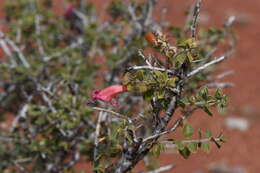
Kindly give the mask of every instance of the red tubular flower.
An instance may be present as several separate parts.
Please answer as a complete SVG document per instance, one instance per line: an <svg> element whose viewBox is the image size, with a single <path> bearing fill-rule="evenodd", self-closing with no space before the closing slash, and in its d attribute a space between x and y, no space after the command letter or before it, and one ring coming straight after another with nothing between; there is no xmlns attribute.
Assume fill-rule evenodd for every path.
<svg viewBox="0 0 260 173"><path fill-rule="evenodd" d="M97 91L96 90L93 94L92 92L91 98L95 100L100 100L105 102L109 102L112 103L112 99L113 99L119 94L123 92L126 92L127 90L127 88L125 86L121 85L114 85L110 86L101 90Z"/></svg>

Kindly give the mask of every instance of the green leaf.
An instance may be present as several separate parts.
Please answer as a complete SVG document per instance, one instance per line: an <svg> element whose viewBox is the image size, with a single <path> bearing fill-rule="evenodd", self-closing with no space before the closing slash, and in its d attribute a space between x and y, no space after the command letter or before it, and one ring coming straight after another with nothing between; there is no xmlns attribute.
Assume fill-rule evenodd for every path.
<svg viewBox="0 0 260 173"><path fill-rule="evenodd" d="M188 159L188 157L189 157L191 152L190 151L186 146L183 150L179 150L179 153L182 155L184 159Z"/></svg>
<svg viewBox="0 0 260 173"><path fill-rule="evenodd" d="M217 105L217 111L221 114L223 115L227 113L227 109L226 106L221 103L220 103L218 104Z"/></svg>
<svg viewBox="0 0 260 173"><path fill-rule="evenodd" d="M161 90L163 89L156 91L156 97L157 99L161 99L165 98L165 93L166 95L165 90Z"/></svg>
<svg viewBox="0 0 260 173"><path fill-rule="evenodd" d="M144 71L143 70L139 70L135 73L136 77L140 80L143 80L144 78Z"/></svg>
<svg viewBox="0 0 260 173"><path fill-rule="evenodd" d="M189 62L192 62L194 58L193 57L191 53L189 52L187 52L187 55Z"/></svg>
<svg viewBox="0 0 260 173"><path fill-rule="evenodd" d="M162 144L156 144L158 145L154 145L152 149L152 153L155 157L159 157L161 152L165 150L165 146Z"/></svg>
<svg viewBox="0 0 260 173"><path fill-rule="evenodd" d="M205 136L209 138L213 137L212 136L212 133L208 128L205 133Z"/></svg>
<svg viewBox="0 0 260 173"><path fill-rule="evenodd" d="M151 89L147 90L143 95L143 97L145 101L149 101L153 98L154 94L154 91Z"/></svg>
<svg viewBox="0 0 260 173"><path fill-rule="evenodd" d="M202 143L201 145L201 149L205 152L209 153L210 151L210 147L209 143Z"/></svg>
<svg viewBox="0 0 260 173"><path fill-rule="evenodd" d="M194 131L192 127L193 126L188 125L190 124L185 124L182 130L182 133L185 138L188 138L192 136Z"/></svg>
<svg viewBox="0 0 260 173"><path fill-rule="evenodd" d="M167 82L167 85L172 88L174 88L176 86L176 82L177 78L175 76L174 78L170 78Z"/></svg>
<svg viewBox="0 0 260 173"><path fill-rule="evenodd" d="M184 97L180 99L179 103L182 108L183 108L189 104L190 103L188 98L186 97Z"/></svg>
<svg viewBox="0 0 260 173"><path fill-rule="evenodd" d="M205 100L206 102L208 99L208 88L205 86L204 86L200 88L199 91L199 96Z"/></svg>
<svg viewBox="0 0 260 173"><path fill-rule="evenodd" d="M162 72L157 70L152 71L154 72L157 78L157 80L163 82L167 80L167 76L168 77L166 72Z"/></svg>
<svg viewBox="0 0 260 173"><path fill-rule="evenodd" d="M204 106L202 109L210 116L213 116L213 114L209 108L208 106Z"/></svg>
<svg viewBox="0 0 260 173"><path fill-rule="evenodd" d="M147 91L148 89L147 85L143 84L145 83L141 83L136 86L139 92L143 93Z"/></svg>
<svg viewBox="0 0 260 173"><path fill-rule="evenodd" d="M197 152L198 148L198 143L196 142L192 142L187 145L187 146L190 152L194 153Z"/></svg>
<svg viewBox="0 0 260 173"><path fill-rule="evenodd" d="M217 100L222 99L223 95L223 93L221 89L219 88L218 87L214 95L214 96Z"/></svg>
<svg viewBox="0 0 260 173"><path fill-rule="evenodd" d="M178 150L183 150L185 146L184 145L182 142L183 141L175 140L174 143L175 143Z"/></svg>
<svg viewBox="0 0 260 173"><path fill-rule="evenodd" d="M186 59L186 54L182 53L176 57L175 63L175 67L179 67L183 64Z"/></svg>

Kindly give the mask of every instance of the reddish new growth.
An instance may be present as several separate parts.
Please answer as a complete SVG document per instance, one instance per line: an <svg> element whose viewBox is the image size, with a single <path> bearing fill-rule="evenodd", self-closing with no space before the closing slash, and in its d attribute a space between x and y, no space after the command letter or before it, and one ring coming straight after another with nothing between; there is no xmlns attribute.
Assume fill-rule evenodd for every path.
<svg viewBox="0 0 260 173"><path fill-rule="evenodd" d="M72 4L70 5L69 6L66 10L64 14L64 17L68 20L72 19L74 15L73 13L74 7L74 5Z"/></svg>
<svg viewBox="0 0 260 173"><path fill-rule="evenodd" d="M113 99L119 94L123 92L126 92L127 90L128 89L124 86L122 85L114 85L110 86L101 90L97 91L96 90L93 94L92 92L91 98L95 100L100 100L106 102L110 102L114 107L116 104L117 103L112 103Z"/></svg>

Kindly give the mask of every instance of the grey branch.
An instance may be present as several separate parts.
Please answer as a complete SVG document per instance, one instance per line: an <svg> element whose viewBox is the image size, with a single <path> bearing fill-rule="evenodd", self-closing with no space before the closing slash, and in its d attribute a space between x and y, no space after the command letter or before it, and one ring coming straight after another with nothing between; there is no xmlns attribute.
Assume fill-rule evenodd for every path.
<svg viewBox="0 0 260 173"><path fill-rule="evenodd" d="M168 171L176 167L173 165L167 165L165 166L164 166L154 170L146 172L147 173L160 173L166 171Z"/></svg>
<svg viewBox="0 0 260 173"><path fill-rule="evenodd" d="M214 64L218 63L222 61L228 57L229 57L232 51L230 51L228 52L223 55L219 57L214 58L214 60L210 61L210 62L203 65L190 72L187 76L188 78L202 71L208 67Z"/></svg>
<svg viewBox="0 0 260 173"><path fill-rule="evenodd" d="M4 37L4 39L11 47L18 55L19 59L20 59L24 66L24 67L29 68L30 66L30 64L28 62L20 49L12 40L5 36L3 32L0 32L0 36L3 40ZM10 57L9 54L8 56Z"/></svg>
<svg viewBox="0 0 260 173"><path fill-rule="evenodd" d="M96 126L95 134L94 147L95 145L93 153L94 162L94 165L97 166L99 162L98 157L98 153L99 155L98 151L99 143L99 139L101 127L102 120L103 122L106 117L107 113L108 112L105 112L101 111L98 116L98 118Z"/></svg>
<svg viewBox="0 0 260 173"><path fill-rule="evenodd" d="M205 143L213 141L220 142L218 141L222 141L222 139L220 138L207 138L203 139L199 139L185 140L180 141L184 144L193 142L198 143ZM162 143L166 144L167 148L176 148L177 146L176 144L172 144L172 142L168 141L163 141Z"/></svg>
<svg viewBox="0 0 260 173"><path fill-rule="evenodd" d="M222 83L210 83L206 84L206 86L211 87L218 87L222 88L231 87L235 86L234 83L228 82L224 82Z"/></svg>
<svg viewBox="0 0 260 173"><path fill-rule="evenodd" d="M183 116L176 121L171 129L164 131L160 133L158 133L154 135L148 137L143 140L143 142L146 142L157 138L170 133L176 130L177 128L181 123L184 119L187 119L185 118L187 117Z"/></svg>
<svg viewBox="0 0 260 173"><path fill-rule="evenodd" d="M191 35L194 39L196 32L196 25L198 16L200 12L201 4L201 0L197 0L196 4L195 5L193 15L191 27Z"/></svg>
<svg viewBox="0 0 260 173"><path fill-rule="evenodd" d="M12 66L12 67L16 67L17 65L17 63L14 56L7 45L7 44L5 40L2 36L0 36L1 37L3 38L0 38L0 45L5 53L9 58L11 62Z"/></svg>
<svg viewBox="0 0 260 173"><path fill-rule="evenodd" d="M65 48L59 52L54 53L51 55L43 57L43 61L47 62L52 59L52 58L61 56L62 55L69 50L74 49L82 45L83 44L83 40L84 39L80 38L76 41L78 42L73 43Z"/></svg>
<svg viewBox="0 0 260 173"><path fill-rule="evenodd" d="M117 118L121 119L126 120L129 122L130 122L132 121L125 116L119 113L106 109L98 107L92 107L92 109L99 111L101 111L109 113Z"/></svg>
<svg viewBox="0 0 260 173"><path fill-rule="evenodd" d="M229 75L234 74L234 71L232 70L228 71L227 71L216 76L216 79L221 79Z"/></svg>
<svg viewBox="0 0 260 173"><path fill-rule="evenodd" d="M128 71L137 70L155 70L165 72L172 74L175 74L175 71L173 70L163 68L151 66L132 66L134 67L130 67L129 66Z"/></svg>

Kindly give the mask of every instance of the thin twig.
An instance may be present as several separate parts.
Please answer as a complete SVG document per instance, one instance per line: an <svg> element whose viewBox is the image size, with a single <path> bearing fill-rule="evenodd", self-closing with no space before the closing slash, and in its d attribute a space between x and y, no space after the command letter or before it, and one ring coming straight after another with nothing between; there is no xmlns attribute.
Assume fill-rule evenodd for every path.
<svg viewBox="0 0 260 173"><path fill-rule="evenodd" d="M229 75L234 74L234 71L232 70L228 70L230 71L227 71L216 76L215 78L217 79L221 79Z"/></svg>
<svg viewBox="0 0 260 173"><path fill-rule="evenodd" d="M177 128L181 123L184 119L187 119L185 118L187 117L183 116L176 121L171 129L164 131L160 133L158 133L154 135L148 137L144 139L143 140L144 144L146 142L157 138L170 133L176 130Z"/></svg>
<svg viewBox="0 0 260 173"><path fill-rule="evenodd" d="M17 61L16 63L15 57L12 53L7 45L6 41L5 40L1 35L0 38L1 36L0 41L0 46L1 46L3 50L9 58L11 62L12 65L10 66L15 67L17 66Z"/></svg>
<svg viewBox="0 0 260 173"><path fill-rule="evenodd" d="M27 112L29 108L29 101L30 103L33 97L33 95L29 95L31 96L28 96L27 101L27 103L22 105L21 108L18 113L15 119L13 120L12 125L11 132L14 132L14 130L21 119L26 119L27 115Z"/></svg>
<svg viewBox="0 0 260 173"><path fill-rule="evenodd" d="M214 138L210 137L212 138L199 139L185 140L180 141L183 143L183 144L195 142L196 143L205 143L213 141L220 142L218 141L223 141L223 139L221 138ZM177 146L177 145L172 143L172 141L163 141L160 143L167 144L167 147L170 148L176 148Z"/></svg>
<svg viewBox="0 0 260 173"><path fill-rule="evenodd" d="M62 55L68 51L72 49L74 49L82 45L83 44L83 40L84 39L80 38L76 41L78 42L73 43L60 51L61 52L56 52L51 55L43 57L43 61L48 62L50 60L55 57L58 57Z"/></svg>
<svg viewBox="0 0 260 173"><path fill-rule="evenodd" d="M99 162L98 155L99 139L101 128L101 122L103 121L107 114L106 112L101 111L98 116L98 118L96 126L95 134L94 147L95 145L93 155L94 165L97 166Z"/></svg>
<svg viewBox="0 0 260 173"><path fill-rule="evenodd" d="M3 34L5 33L0 32L0 37L4 38L2 37L4 37L6 42L8 43L17 54L22 63L23 63L24 67L29 68L30 66L30 65L23 54L19 47L10 39Z"/></svg>
<svg viewBox="0 0 260 173"><path fill-rule="evenodd" d="M221 83L211 83L205 84L206 86L211 87L216 87L223 88L230 87L234 87L235 86L234 83L228 82L225 82Z"/></svg>
<svg viewBox="0 0 260 173"><path fill-rule="evenodd" d="M188 78L202 71L208 67L214 64L218 63L222 61L228 57L229 57L232 51L230 51L228 52L223 55L219 57L214 58L214 60L210 61L210 62L203 65L199 67L198 67L187 75Z"/></svg>
<svg viewBox="0 0 260 173"><path fill-rule="evenodd" d="M176 167L173 165L167 165L165 166L164 166L154 170L146 172L147 173L159 173L171 170L172 169Z"/></svg>
<svg viewBox="0 0 260 173"><path fill-rule="evenodd" d="M37 36L36 40L37 42L40 55L43 56L45 55L45 52L43 47L42 40L40 38L41 28L40 24L41 16L37 14L35 16L35 22L36 36Z"/></svg>
<svg viewBox="0 0 260 173"><path fill-rule="evenodd" d="M99 111L108 112L106 113L111 113L111 115L113 115L117 118L129 121L129 119L125 116L119 113L115 112L111 110L106 109L98 107L92 107L92 109Z"/></svg>
<svg viewBox="0 0 260 173"><path fill-rule="evenodd" d="M173 70L171 70L163 68L151 66L133 66L131 67L130 67L126 70L130 71L135 70L153 70L165 72L172 74L175 74L175 71Z"/></svg>

